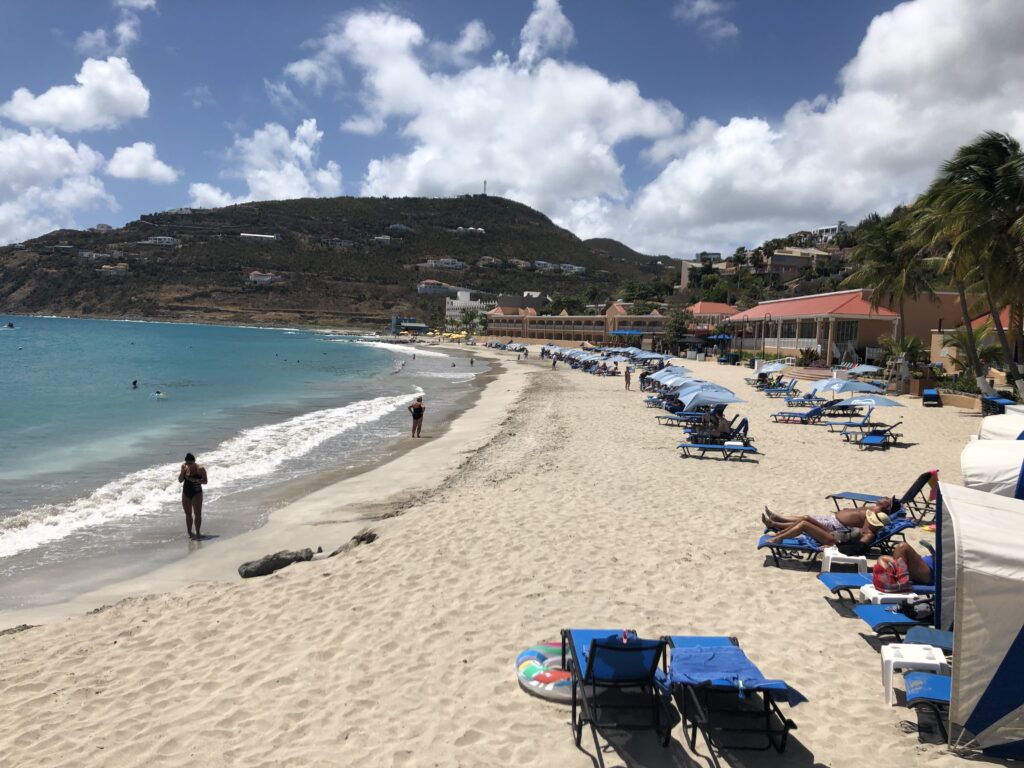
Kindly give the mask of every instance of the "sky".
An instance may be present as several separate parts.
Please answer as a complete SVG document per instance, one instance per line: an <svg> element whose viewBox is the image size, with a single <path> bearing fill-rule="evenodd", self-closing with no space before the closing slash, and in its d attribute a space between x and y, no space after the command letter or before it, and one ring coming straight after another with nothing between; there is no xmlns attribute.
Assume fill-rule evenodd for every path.
<svg viewBox="0 0 1024 768"><path fill-rule="evenodd" d="M987 129L1024 139L1024 3L1020 0L650 0L640 3L617 0L442 0L360 4L341 1L202 3L186 0L2 0L0 21L0 244L20 241L61 227L118 226L143 214L184 206L216 207L245 201L317 196L451 196L484 191L528 204L583 238L611 237L645 253L687 257L704 250L726 253L792 232L888 211L922 193L943 160Z"/></svg>

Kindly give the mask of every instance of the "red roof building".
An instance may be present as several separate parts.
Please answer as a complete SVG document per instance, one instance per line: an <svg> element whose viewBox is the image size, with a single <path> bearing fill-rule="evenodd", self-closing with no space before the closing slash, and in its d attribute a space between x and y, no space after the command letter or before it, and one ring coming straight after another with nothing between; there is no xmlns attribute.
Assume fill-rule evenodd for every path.
<svg viewBox="0 0 1024 768"><path fill-rule="evenodd" d="M843 360L863 361L877 357L880 336L898 333L899 314L894 308L884 304L875 308L871 306L872 289L854 289L810 296L796 297L763 302L752 308L731 316L725 321L736 327L736 348L786 356L799 354L800 349L815 348L828 365ZM927 343L932 328L954 325L959 312L957 295L953 293L939 293L935 302L923 297L905 302L905 335L918 337Z"/></svg>

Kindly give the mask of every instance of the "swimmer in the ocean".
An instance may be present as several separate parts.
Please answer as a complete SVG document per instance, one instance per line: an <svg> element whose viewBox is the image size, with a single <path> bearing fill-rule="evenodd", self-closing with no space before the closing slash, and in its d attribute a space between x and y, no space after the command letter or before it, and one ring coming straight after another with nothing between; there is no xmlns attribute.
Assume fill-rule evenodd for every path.
<svg viewBox="0 0 1024 768"><path fill-rule="evenodd" d="M138 389L138 380L133 380L132 383L132 389Z"/></svg>

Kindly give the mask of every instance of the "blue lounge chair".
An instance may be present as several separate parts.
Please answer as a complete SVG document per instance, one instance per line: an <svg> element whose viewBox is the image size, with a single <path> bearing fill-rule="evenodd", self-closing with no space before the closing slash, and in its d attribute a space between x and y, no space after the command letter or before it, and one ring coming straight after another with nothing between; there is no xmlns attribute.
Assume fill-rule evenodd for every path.
<svg viewBox="0 0 1024 768"><path fill-rule="evenodd" d="M933 673L916 671L906 673L904 677L907 698L906 702L908 707L916 709L923 708L930 710L934 715L939 727L943 740L948 742L948 734L946 723L950 703L952 677Z"/></svg>
<svg viewBox="0 0 1024 768"><path fill-rule="evenodd" d="M857 573L844 573L830 572L818 574L818 578L829 590L833 594L842 599L846 599L852 602L857 602L857 594L862 586L866 586L873 583L872 575ZM911 588L911 592L918 595L935 594L935 585L913 584Z"/></svg>
<svg viewBox="0 0 1024 768"><path fill-rule="evenodd" d="M869 408L867 412L862 415L859 419L850 419L843 421L834 421L826 422L830 432L844 432L848 430L866 428L869 424L869 420L872 414L873 408Z"/></svg>
<svg viewBox="0 0 1024 768"><path fill-rule="evenodd" d="M789 423L812 424L820 422L823 417L822 407L818 406L812 408L807 411L783 411L771 414L772 419L777 423Z"/></svg>
<svg viewBox="0 0 1024 768"><path fill-rule="evenodd" d="M745 456L758 453L756 448L750 445L734 445L707 443L692 443L684 442L677 445L681 452L681 457L693 457L704 458L707 453L720 455L722 459L727 460L734 458L738 460L743 460Z"/></svg>
<svg viewBox="0 0 1024 768"><path fill-rule="evenodd" d="M921 626L925 623L910 618L900 612L898 605L882 605L864 604L853 607L854 612L865 622L869 625L874 633L880 637L891 636L901 640L909 629L915 626Z"/></svg>
<svg viewBox="0 0 1024 768"><path fill-rule="evenodd" d="M922 392L922 405L926 407L942 407L942 403L941 398L937 389L924 389Z"/></svg>
<svg viewBox="0 0 1024 768"><path fill-rule="evenodd" d="M788 397L798 392L796 388L796 379L792 378L786 386L766 389L762 390L765 395L773 398Z"/></svg>
<svg viewBox="0 0 1024 768"><path fill-rule="evenodd" d="M598 766L604 766L598 731L602 728L621 730L654 730L665 747L670 741L671 717L660 688L655 679L667 648L665 641L638 638L635 633L621 630L563 629L561 633L562 641L563 668L569 669L572 676L572 726L576 746L580 748L584 726L589 725L593 736Z"/></svg>
<svg viewBox="0 0 1024 768"><path fill-rule="evenodd" d="M886 450L890 447L897 444L903 434L893 431L903 422L899 422L883 429L874 429L862 435L854 441L862 450L870 448L879 448Z"/></svg>
<svg viewBox="0 0 1024 768"><path fill-rule="evenodd" d="M725 749L740 750L766 750L772 747L781 754L785 749L789 731L797 728L796 724L781 713L778 703L782 699L793 706L804 698L783 681L767 679L739 647L736 638L719 637L669 636L664 639L670 647L668 665L661 682L672 695L682 716L682 725L691 749L695 749L697 733L701 733L710 751ZM746 741L726 743L723 734L746 734Z"/></svg>
<svg viewBox="0 0 1024 768"><path fill-rule="evenodd" d="M948 655L952 655L954 636L953 631L941 630L925 625L917 625L909 628L903 640L904 644L911 644L928 645L942 649Z"/></svg>
<svg viewBox="0 0 1024 768"><path fill-rule="evenodd" d="M764 533L759 540L757 549L768 548L777 567L783 560L802 562L810 569L822 554L823 546L810 536L802 535L792 539L785 539L781 542L773 544L768 541L776 534ZM890 518L889 523L877 532L869 550L876 550L883 554L891 553L894 543L893 539L905 540L904 530L917 525L914 521L899 513L895 513Z"/></svg>
<svg viewBox="0 0 1024 768"><path fill-rule="evenodd" d="M808 407L823 406L828 402L824 399L813 394L806 394L798 397L786 398L785 402L787 407Z"/></svg>
<svg viewBox="0 0 1024 768"><path fill-rule="evenodd" d="M931 472L924 472L915 481L902 498L896 500L895 506L900 510L909 512L917 522L922 522L926 517L935 515L935 504L930 497L930 486ZM858 502L864 504L873 504L885 497L881 495L847 491L841 491L825 497L834 500L837 512L840 508L839 500Z"/></svg>

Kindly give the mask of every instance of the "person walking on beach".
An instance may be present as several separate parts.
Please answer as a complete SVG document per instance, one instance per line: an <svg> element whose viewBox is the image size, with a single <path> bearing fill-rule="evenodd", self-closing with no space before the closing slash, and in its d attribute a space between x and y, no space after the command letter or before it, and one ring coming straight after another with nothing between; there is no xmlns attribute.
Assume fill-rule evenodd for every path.
<svg viewBox="0 0 1024 768"><path fill-rule="evenodd" d="M185 515L188 534L190 539L201 539L203 490L203 485L207 484L207 473L205 467L197 463L195 457L192 453L187 453L179 473L178 482L182 484L182 504Z"/></svg>
<svg viewBox="0 0 1024 768"><path fill-rule="evenodd" d="M412 416L412 437L417 438L421 437L422 422L426 407L422 396L418 396L414 402L407 407Z"/></svg>
<svg viewBox="0 0 1024 768"><path fill-rule="evenodd" d="M631 382L631 368L628 366L626 366L624 372L624 376L625 390L628 391L630 390Z"/></svg>

